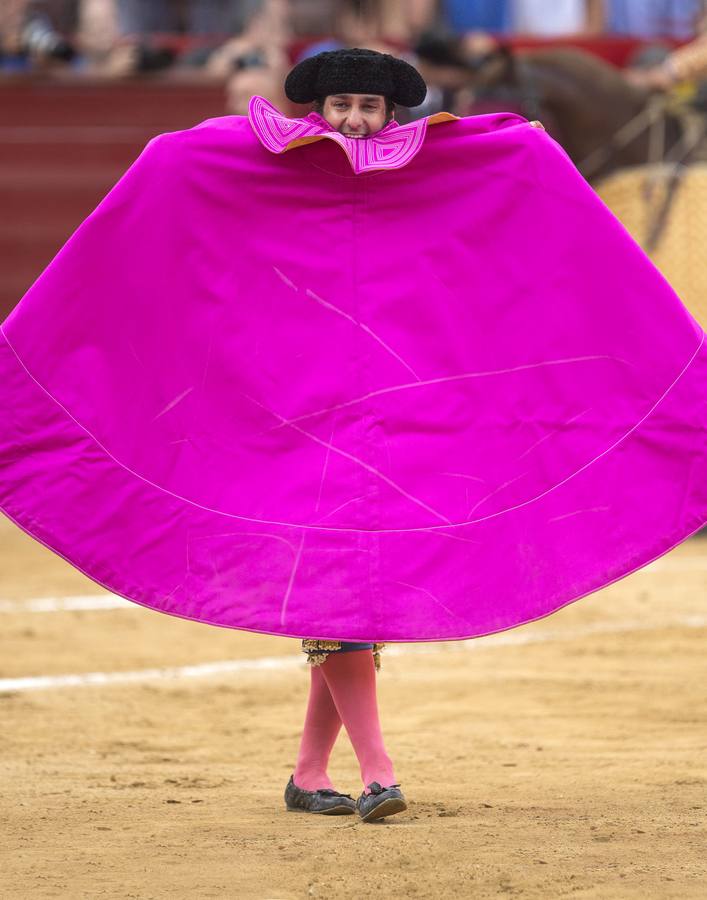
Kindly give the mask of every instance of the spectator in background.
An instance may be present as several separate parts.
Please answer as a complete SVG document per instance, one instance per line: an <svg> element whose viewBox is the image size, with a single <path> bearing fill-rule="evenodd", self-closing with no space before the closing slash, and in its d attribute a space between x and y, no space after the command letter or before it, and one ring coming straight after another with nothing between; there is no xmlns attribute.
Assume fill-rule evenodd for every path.
<svg viewBox="0 0 707 900"><path fill-rule="evenodd" d="M378 42L391 48L408 49L428 25L435 12L435 3L431 0L337 0L337 29L345 35L350 46L355 42L361 46L368 46L367 41Z"/></svg>
<svg viewBox="0 0 707 900"><path fill-rule="evenodd" d="M4 68L46 67L57 63L62 64L73 61L76 55L72 40L77 23L78 0L1 0L0 5L0 55Z"/></svg>
<svg viewBox="0 0 707 900"><path fill-rule="evenodd" d="M25 21L26 11L29 4L28 0L5 0L0 5L0 49L3 60L14 60L20 57L22 53L22 32Z"/></svg>
<svg viewBox="0 0 707 900"><path fill-rule="evenodd" d="M546 0L433 0L427 3L426 15L427 26L444 25L456 34L472 32L485 32L493 34L517 33L544 36L555 36L571 34L595 34L602 33L604 26L606 0L555 0L551 3Z"/></svg>
<svg viewBox="0 0 707 900"><path fill-rule="evenodd" d="M409 48L428 24L436 6L434 0L331 0L327 5L330 14L327 22L312 20L304 13L312 4L311 0L289 0L291 34L296 38L311 36L325 39L309 45L295 61L328 49L338 49L342 47L372 47L386 53Z"/></svg>
<svg viewBox="0 0 707 900"><path fill-rule="evenodd" d="M115 0L84 0L80 3L77 39L78 47L84 58L86 68L91 69L96 73L104 65L117 41L119 33L117 12Z"/></svg>
<svg viewBox="0 0 707 900"><path fill-rule="evenodd" d="M227 93L228 113L246 115L249 96L253 94L264 96L276 105L284 102L284 107L288 106L284 93L284 75L291 66L287 49L290 39L287 0L263 0L252 12L241 33L225 42L211 54L204 67L211 77L227 80Z"/></svg>
<svg viewBox="0 0 707 900"><path fill-rule="evenodd" d="M692 40L673 50L666 50L659 64L631 67L624 70L625 77L634 84L656 90L668 91L677 86L690 82L696 83L707 82L707 8L699 15L696 26L697 36Z"/></svg>
<svg viewBox="0 0 707 900"><path fill-rule="evenodd" d="M227 113L237 115L247 115L249 98L255 94L266 98L284 112L293 110L284 93L284 77L291 65L287 49L290 37L288 26L288 5L286 0L266 0L251 17L243 33L229 40L212 54L206 64L205 69L213 77L226 80Z"/></svg>
<svg viewBox="0 0 707 900"><path fill-rule="evenodd" d="M262 0L148 0L115 0L120 38L106 65L111 74L120 75L165 68L176 60L176 52L169 46L160 45L155 39L163 35L185 34L202 40L180 57L180 62L188 66L202 66L216 47L223 42L224 35L242 32L252 15L262 6Z"/></svg>
<svg viewBox="0 0 707 900"><path fill-rule="evenodd" d="M123 34L135 34L143 37L153 33L185 33L195 35L221 36L243 30L248 19L261 6L261 0L181 0L116 0L120 29Z"/></svg>
<svg viewBox="0 0 707 900"><path fill-rule="evenodd" d="M551 4L544 0L509 0L510 14L510 28L513 33L543 36L590 35L603 33L605 25L605 0L555 0Z"/></svg>

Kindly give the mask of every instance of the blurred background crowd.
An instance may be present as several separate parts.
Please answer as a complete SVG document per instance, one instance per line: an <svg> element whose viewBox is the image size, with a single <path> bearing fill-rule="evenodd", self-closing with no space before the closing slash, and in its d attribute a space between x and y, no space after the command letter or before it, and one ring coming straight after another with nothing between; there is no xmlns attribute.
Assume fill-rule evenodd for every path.
<svg viewBox="0 0 707 900"><path fill-rule="evenodd" d="M39 71L57 77L70 72L111 79L158 73L161 78L214 80L228 83L229 112L245 113L248 96L256 92L287 108L281 85L290 65L319 50L348 46L366 46L404 56L422 67L432 91L413 119L443 107L462 115L474 110L469 105L488 84L490 71L481 72L491 56L517 39L582 43L620 66L628 80L655 90L667 90L684 81L707 75L707 14L703 0L4 0L0 6L0 75Z"/></svg>

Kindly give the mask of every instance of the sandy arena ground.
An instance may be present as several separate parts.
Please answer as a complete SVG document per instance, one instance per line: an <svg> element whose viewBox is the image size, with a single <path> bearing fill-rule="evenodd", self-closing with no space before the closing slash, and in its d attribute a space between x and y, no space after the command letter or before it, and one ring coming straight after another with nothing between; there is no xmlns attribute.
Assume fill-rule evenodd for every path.
<svg viewBox="0 0 707 900"><path fill-rule="evenodd" d="M704 898L707 894L707 698L707 538L696 536L650 566L538 623L476 642L389 647L384 653L378 692L387 744L410 805L407 812L377 824L362 825L356 817L323 817L285 812L282 794L296 757L309 677L296 641L211 628L138 608L31 611L28 599L104 594L101 589L0 516L0 732L1 897L5 898L238 898L468 897L585 898ZM100 685L13 689L6 679L75 673L119 672L264 657L283 661L281 667ZM335 748L330 771L336 785L355 796L362 790L357 765L344 731Z"/></svg>

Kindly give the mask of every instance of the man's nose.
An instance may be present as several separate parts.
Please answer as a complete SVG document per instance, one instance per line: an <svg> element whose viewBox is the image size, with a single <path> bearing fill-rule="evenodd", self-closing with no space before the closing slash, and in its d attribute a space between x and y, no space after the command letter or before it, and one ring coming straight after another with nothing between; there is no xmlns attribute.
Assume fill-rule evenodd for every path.
<svg viewBox="0 0 707 900"><path fill-rule="evenodd" d="M362 118L361 113L357 110L352 110L349 114L348 119L348 123L350 127L355 128L359 127L362 123Z"/></svg>

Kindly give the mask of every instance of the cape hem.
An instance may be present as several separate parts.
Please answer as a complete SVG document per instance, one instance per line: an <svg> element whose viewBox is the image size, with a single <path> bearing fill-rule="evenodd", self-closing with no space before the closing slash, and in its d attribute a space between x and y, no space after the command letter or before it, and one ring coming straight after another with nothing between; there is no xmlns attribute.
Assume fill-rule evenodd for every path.
<svg viewBox="0 0 707 900"><path fill-rule="evenodd" d="M469 640L491 636L515 629L549 617L564 608L625 578L665 556L675 548L707 527L707 518L690 532L680 537L670 546L658 552L655 556L638 564L633 568L583 593L569 599L559 606L538 615L498 629L470 634L465 636L445 637L398 638L395 640L370 637L351 637L333 638L331 635L307 638L303 633L290 633L260 629L214 621L170 610L164 610L154 605L120 592L83 568L70 558L34 532L0 503L0 512L23 532L82 573L89 579L111 593L143 608L202 624L276 637L283 637L301 640L384 643L442 643Z"/></svg>
<svg viewBox="0 0 707 900"><path fill-rule="evenodd" d="M193 594L183 550L211 537L225 514L207 510L149 483L116 462L24 368L0 329L5 346L0 346L0 400L7 424L0 449L0 510L20 528L105 589L142 606L203 623L301 639L408 642L463 640L498 633L545 617L655 561L707 524L707 447L681 452L681 432L688 422L698 430L707 426L704 391L707 375L707 352L703 338L692 360L643 420L601 457L531 505L545 514L563 512L565 521L552 543L533 546L526 504L508 512L513 526L498 532L497 517L458 528L507 560L508 572L500 571L493 585L475 585L471 550L453 540L444 557L452 596L440 609L433 595L426 627L409 633L404 612L413 603L427 602L421 595L400 590L413 576L406 570L392 571L392 559L402 557L413 569L417 555L439 550L432 532L357 533L357 539L378 547L383 561L374 587L401 610L385 628L380 625L380 610L373 601L367 621L361 610L359 631L350 631L351 605L359 588L331 581L331 569L317 547L307 548L309 576L300 575L295 597L291 588L304 544L301 526L284 525L265 535L242 522L239 534L254 538L256 549L241 562L233 556L235 542L209 542L209 562L214 553L233 587L226 591L219 581ZM453 612L454 598L480 590L493 592L498 606L481 596L476 621ZM566 517L569 508L600 503L603 494L613 499L609 518ZM555 573L554 594L532 595L540 563ZM321 613L299 613L296 595L315 592L321 595ZM294 535L302 535L294 566L288 552L277 553L264 537L276 538L293 548ZM649 496L630 478L638 460L655 493ZM622 528L622 508L641 509L640 527ZM268 611L252 622L252 597L273 597ZM592 545L594 563L586 564L586 542ZM173 550L161 555L154 549L161 542ZM87 533L100 535L91 546L84 541ZM331 537L344 549L347 534ZM508 536L515 533L522 539L515 547ZM193 551L192 570L201 563ZM83 556L71 551L83 546ZM497 534L506 538L499 548ZM75 460L69 471L66 458Z"/></svg>

